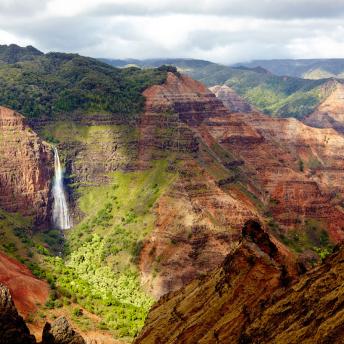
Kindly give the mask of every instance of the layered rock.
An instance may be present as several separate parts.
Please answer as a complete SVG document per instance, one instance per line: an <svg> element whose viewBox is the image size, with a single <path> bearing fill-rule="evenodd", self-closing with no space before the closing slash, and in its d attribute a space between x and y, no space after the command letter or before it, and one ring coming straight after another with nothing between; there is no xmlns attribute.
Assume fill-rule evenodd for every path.
<svg viewBox="0 0 344 344"><path fill-rule="evenodd" d="M275 217L282 225L295 228L307 218L312 218L320 220L328 230L333 240L337 242L344 238L343 226L344 214L339 201L344 196L342 187L343 183L344 161L340 153L344 146L344 139L335 129L320 129L307 126L296 119L276 119L256 113L254 114L231 114L224 117L210 119L203 124L209 132L223 147L242 158L247 174L260 190L265 190L265 198L267 202L270 198L270 207Z"/></svg>
<svg viewBox="0 0 344 344"><path fill-rule="evenodd" d="M320 128L333 128L337 130L342 133L344 132L344 85L340 82L335 80L331 80L327 86L329 95L325 99L315 110L315 111L304 119L304 122L309 125Z"/></svg>
<svg viewBox="0 0 344 344"><path fill-rule="evenodd" d="M210 87L209 90L215 94L217 98L221 100L225 106L229 111L230 112L240 112L245 113L254 111L254 109L252 105L248 103L233 90L233 89L226 85L215 85L217 86Z"/></svg>
<svg viewBox="0 0 344 344"><path fill-rule="evenodd" d="M344 339L343 297L344 289L344 246L338 247L336 253L326 260L324 264L307 273L297 281L290 276L284 260L267 234L261 231L258 223L250 222L244 228L242 242L234 252L227 256L221 267L201 278L192 282L178 291L164 296L151 309L144 328L135 343L251 343L342 343Z"/></svg>
<svg viewBox="0 0 344 344"><path fill-rule="evenodd" d="M1 133L0 140L0 207L10 212L18 212L25 216L32 216L36 224L45 224L49 222L50 215L49 211L50 207L49 196L50 188L53 172L53 166L52 153L50 147L39 138L26 123L25 117L5 107L0 107L0 129Z"/></svg>
<svg viewBox="0 0 344 344"><path fill-rule="evenodd" d="M198 131L199 126L205 119L224 116L228 111L218 99L201 84L189 78L169 73L165 84L151 87L144 92L146 99L146 110L141 119L138 160L140 168L146 168L156 159L174 159L173 169L179 174L167 193L158 200L155 208L156 222L155 229L145 241L140 258L140 268L145 286L157 297L169 291L178 289L186 283L220 264L228 252L233 249L238 240L241 226L248 218L260 218L252 200L238 189L225 190L226 181L232 177L231 166L225 167L223 163L227 158L222 158L215 153L216 143L210 136L206 140L201 137Z"/></svg>
<svg viewBox="0 0 344 344"><path fill-rule="evenodd" d="M260 315L255 318L245 330L242 335L247 343L289 343L293 344L304 343L343 343L344 339L344 310L343 306L344 284L344 245L337 246L336 251L332 256L327 258L324 264L309 272L283 294L279 298L276 294L276 301L272 297Z"/></svg>
<svg viewBox="0 0 344 344"><path fill-rule="evenodd" d="M279 289L284 290L291 282L291 278L286 267L284 257L280 255L277 248L257 222L249 221L245 226L243 232L243 239L239 245L231 254L227 256L222 265L214 271L192 282L178 291L162 297L151 309L144 328L134 343L238 343L242 333L249 322L256 317L273 292Z"/></svg>

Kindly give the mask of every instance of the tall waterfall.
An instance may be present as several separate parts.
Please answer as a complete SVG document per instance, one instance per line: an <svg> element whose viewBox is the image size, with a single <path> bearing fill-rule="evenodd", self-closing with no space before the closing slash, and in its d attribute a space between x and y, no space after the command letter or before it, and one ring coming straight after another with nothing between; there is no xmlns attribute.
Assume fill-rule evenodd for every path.
<svg viewBox="0 0 344 344"><path fill-rule="evenodd" d="M53 222L56 227L60 229L70 229L71 225L70 217L63 183L63 170L61 166L57 148L54 146L54 160L55 174L53 186L53 199L54 197L53 206Z"/></svg>

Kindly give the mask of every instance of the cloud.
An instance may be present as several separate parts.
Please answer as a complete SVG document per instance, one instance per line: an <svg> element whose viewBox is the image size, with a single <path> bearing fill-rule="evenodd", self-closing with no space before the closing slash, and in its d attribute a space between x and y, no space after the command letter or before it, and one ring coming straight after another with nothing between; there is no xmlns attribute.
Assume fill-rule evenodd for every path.
<svg viewBox="0 0 344 344"><path fill-rule="evenodd" d="M57 51L76 52L93 57L124 58L184 57L207 59L223 63L231 63L256 59L271 58L344 57L343 44L343 31L344 5L342 0L251 0L143 0L28 0L24 2L17 0L1 0L0 5L0 43L6 43L31 44L44 51Z"/></svg>
<svg viewBox="0 0 344 344"><path fill-rule="evenodd" d="M206 15L229 16L239 16L274 19L279 18L284 19L338 17L344 14L343 0L245 0L191 0L187 1L183 0L152 0L148 1L134 0L104 0L99 2L98 1L96 6L90 8L93 14L106 16L117 15L131 15L140 16L144 15L148 16L157 15L178 14L195 15L199 14Z"/></svg>

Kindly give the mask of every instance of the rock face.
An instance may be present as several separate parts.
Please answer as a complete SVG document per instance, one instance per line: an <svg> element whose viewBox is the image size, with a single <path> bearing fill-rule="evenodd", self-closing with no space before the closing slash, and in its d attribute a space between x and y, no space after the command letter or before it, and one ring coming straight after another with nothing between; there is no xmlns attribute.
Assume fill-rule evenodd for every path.
<svg viewBox="0 0 344 344"><path fill-rule="evenodd" d="M343 177L344 161L340 153L344 147L343 137L333 128L323 129L311 127L295 119L277 119L254 112L247 113L230 112L202 85L184 76L180 77L170 73L165 84L151 87L144 92L146 99L146 111L140 123L139 166L146 169L153 160L166 157L167 152L173 152L178 158L176 165L179 175L169 191L157 202L156 211L157 220L155 229L147 240L141 253L140 267L144 283L158 296L178 288L197 276L215 268L234 247L240 235L240 228L249 218L264 219L268 222L276 221L274 236L281 238L293 234L296 239L290 245L297 245L300 237L304 238L304 246L319 245L327 241L336 243L344 239ZM280 249L288 256L290 252L282 245ZM158 271L157 277L153 278L153 271Z"/></svg>
<svg viewBox="0 0 344 344"><path fill-rule="evenodd" d="M230 178L231 172L224 167L220 158L214 150L221 149L210 136L207 141L201 138L198 129L205 119L217 116L222 117L228 112L221 102L203 85L185 76L179 77L169 72L166 84L150 87L144 93L146 100L146 110L140 122L140 132L138 162L139 168L147 168L156 159L175 159L172 168L178 171L178 176L164 196L158 200L155 208L156 222L155 229L145 242L140 257L140 268L144 284L157 297L169 291L178 289L194 278L219 265L227 254L235 245L240 236L240 229L243 223L250 218L260 218L252 200L238 189L225 190L218 184L219 180Z"/></svg>
<svg viewBox="0 0 344 344"><path fill-rule="evenodd" d="M238 112L245 113L254 111L253 107L248 103L241 98L235 91L226 85L215 85L217 86L209 87L210 91L214 93L218 99L220 99L228 110L231 112Z"/></svg>
<svg viewBox="0 0 344 344"><path fill-rule="evenodd" d="M21 315L25 316L36 311L38 304L44 304L48 297L49 293L49 288L47 283L35 277L26 266L0 252L0 283L4 284L10 291L16 307Z"/></svg>
<svg viewBox="0 0 344 344"><path fill-rule="evenodd" d="M0 284L0 344L35 344L36 342L34 336L30 335L29 329L27 327L22 317L18 313L14 305L11 295L9 291L4 285Z"/></svg>
<svg viewBox="0 0 344 344"><path fill-rule="evenodd" d="M162 297L156 305L151 309L145 326L135 343L238 343L242 332L250 318L256 316L260 307L268 300L272 292L291 283L290 277L276 246L272 242L266 232L264 234L258 222L250 221L244 227L244 237L240 244L231 254L227 256L220 268L209 274L192 282L180 290Z"/></svg>
<svg viewBox="0 0 344 344"><path fill-rule="evenodd" d="M283 261L276 247L256 222L248 222L243 231L243 240L234 252L227 256L221 267L204 277L192 282L180 290L165 296L151 309L144 328L134 343L288 343L342 343L344 336L344 322L342 305L344 269L344 250L343 246L321 266L304 275L298 282L293 282Z"/></svg>
<svg viewBox="0 0 344 344"><path fill-rule="evenodd" d="M30 332L23 319L19 314L13 302L9 289L2 284L0 284L0 344L36 344L35 338ZM82 337L78 333L74 331L65 317L60 317L53 322L52 324L46 323L43 331L41 344L84 344L86 343Z"/></svg>
<svg viewBox="0 0 344 344"><path fill-rule="evenodd" d="M277 301L270 300L264 310L245 330L242 336L249 343L310 343L343 343L344 339L344 317L343 313L344 277L344 245L337 246L337 250L331 257L327 258L324 264L306 274L300 281L287 290L281 297L277 297Z"/></svg>
<svg viewBox="0 0 344 344"><path fill-rule="evenodd" d="M344 132L344 85L337 81L330 81L328 84L329 91L329 95L316 109L313 113L305 118L304 122L309 125L320 128L333 128L342 133Z"/></svg>
<svg viewBox="0 0 344 344"><path fill-rule="evenodd" d="M51 324L47 323L46 324L43 330L42 339L42 344L84 344L86 343L82 337L77 333L71 327L69 323L65 317L61 317L57 319Z"/></svg>
<svg viewBox="0 0 344 344"><path fill-rule="evenodd" d="M50 209L49 196L50 186L53 173L53 163L51 150L49 146L40 140L27 124L23 116L7 108L0 107L0 207L9 212L18 212L25 216L33 216L35 224L39 225L48 223L50 217L49 210Z"/></svg>
<svg viewBox="0 0 344 344"><path fill-rule="evenodd" d="M344 238L343 224L344 226L344 215L340 200L344 197L342 185L344 169L344 161L340 153L344 144L344 138L335 129L320 129L307 126L296 119L275 119L257 113L255 114L231 114L224 117L211 119L204 123L210 133L223 147L242 159L248 176L258 189L265 192L261 197L269 201L269 207L273 214L280 224L286 228L296 228L308 219L317 219L328 231L333 241L338 242Z"/></svg>

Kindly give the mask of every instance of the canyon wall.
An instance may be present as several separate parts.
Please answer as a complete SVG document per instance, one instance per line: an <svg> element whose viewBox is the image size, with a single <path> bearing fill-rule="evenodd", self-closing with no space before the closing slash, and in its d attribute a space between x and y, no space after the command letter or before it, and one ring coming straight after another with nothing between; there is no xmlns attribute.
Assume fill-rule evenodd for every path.
<svg viewBox="0 0 344 344"><path fill-rule="evenodd" d="M32 217L35 224L40 225L49 223L50 217L50 204L49 195L52 177L53 177L53 159L51 148L38 137L27 124L25 118L16 112L4 107L0 107L0 207L9 212L18 212L22 215Z"/></svg>
<svg viewBox="0 0 344 344"><path fill-rule="evenodd" d="M176 292L163 296L151 309L144 328L134 343L175 343L288 343L342 343L344 338L342 309L344 246L337 247L336 252L321 266L307 273L299 279L290 275L286 262L267 234L263 232L258 224L252 221L243 227L243 238L240 244L232 253L228 255L221 266L210 273L195 280Z"/></svg>

